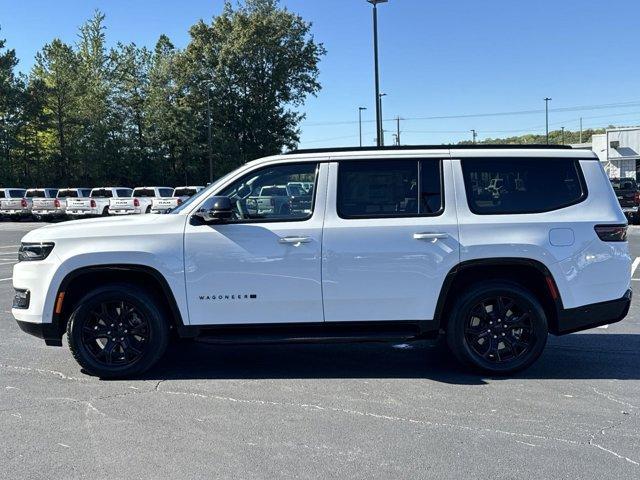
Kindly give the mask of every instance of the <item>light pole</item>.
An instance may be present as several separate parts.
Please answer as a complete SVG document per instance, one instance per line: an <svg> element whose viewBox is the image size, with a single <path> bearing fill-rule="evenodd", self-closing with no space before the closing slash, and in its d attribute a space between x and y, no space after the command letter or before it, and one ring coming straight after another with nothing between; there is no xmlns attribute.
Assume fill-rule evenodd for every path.
<svg viewBox="0 0 640 480"><path fill-rule="evenodd" d="M366 0L373 5L373 18L374 62L375 87L376 105L377 146L384 146L383 131L382 118L380 97L379 72L378 47L377 15L377 5L381 3L385 3L389 0Z"/></svg>
<svg viewBox="0 0 640 480"><path fill-rule="evenodd" d="M359 121L359 146L362 147L362 111L367 110L367 108L365 107L358 107Z"/></svg>
<svg viewBox="0 0 640 480"><path fill-rule="evenodd" d="M382 117L382 97L383 97L387 95L386 93L380 93L379 95L378 93L377 106L378 112L380 116L380 130L379 130L377 146L384 146L384 131Z"/></svg>
<svg viewBox="0 0 640 480"><path fill-rule="evenodd" d="M211 115L210 94L211 86L214 80L204 80L201 84L206 85L207 107L207 136L208 150L209 172L209 182L212 183L213 181L213 161L212 138L212 128Z"/></svg>
<svg viewBox="0 0 640 480"><path fill-rule="evenodd" d="M563 126L561 127L561 131L562 145L566 144L565 143L565 127Z"/></svg>
<svg viewBox="0 0 640 480"><path fill-rule="evenodd" d="M476 144L477 135L477 131L475 129L471 129L472 137L472 143L475 144Z"/></svg>
<svg viewBox="0 0 640 480"><path fill-rule="evenodd" d="M545 104L545 108L546 128L546 143L549 144L549 123L548 106L548 102L552 100L551 98L547 97L544 98Z"/></svg>

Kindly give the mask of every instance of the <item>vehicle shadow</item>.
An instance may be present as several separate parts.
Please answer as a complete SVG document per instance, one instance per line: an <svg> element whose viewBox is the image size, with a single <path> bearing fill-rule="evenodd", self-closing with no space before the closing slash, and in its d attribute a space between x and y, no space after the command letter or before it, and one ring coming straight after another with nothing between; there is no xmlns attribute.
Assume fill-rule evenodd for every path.
<svg viewBox="0 0 640 480"><path fill-rule="evenodd" d="M559 337L550 337L547 347L541 358L529 370L506 377L488 377L480 373L474 374L457 364L442 345L430 346L420 341L407 346L384 343L288 345L214 345L197 341L173 345L157 366L144 375L144 379L170 380L175 379L256 379L371 378L426 379L449 384L482 385L490 378L551 379L607 379L630 380L640 379L640 335L585 333Z"/></svg>

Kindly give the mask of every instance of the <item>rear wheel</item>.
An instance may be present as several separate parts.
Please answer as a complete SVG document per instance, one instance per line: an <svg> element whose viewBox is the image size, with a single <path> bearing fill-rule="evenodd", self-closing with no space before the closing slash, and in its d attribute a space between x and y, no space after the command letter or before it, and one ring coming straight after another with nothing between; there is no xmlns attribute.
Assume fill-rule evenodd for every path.
<svg viewBox="0 0 640 480"><path fill-rule="evenodd" d="M545 312L537 298L528 291L518 285L505 282L489 282L485 284L472 286L455 304L452 310L447 329L447 342L449 347L459 361L465 364L493 374L508 374L527 368L539 357L545 346L548 334L548 328Z"/></svg>
<svg viewBox="0 0 640 480"><path fill-rule="evenodd" d="M76 306L68 322L67 331L70 349L77 362L90 374L105 378L124 378L142 374L159 360L166 349L169 337L168 323L158 306L156 298L148 292L134 285L124 284L112 284L97 289L87 294Z"/></svg>
<svg viewBox="0 0 640 480"><path fill-rule="evenodd" d="M109 215L108 206L105 206L103 210L101 215L103 216L107 216Z"/></svg>

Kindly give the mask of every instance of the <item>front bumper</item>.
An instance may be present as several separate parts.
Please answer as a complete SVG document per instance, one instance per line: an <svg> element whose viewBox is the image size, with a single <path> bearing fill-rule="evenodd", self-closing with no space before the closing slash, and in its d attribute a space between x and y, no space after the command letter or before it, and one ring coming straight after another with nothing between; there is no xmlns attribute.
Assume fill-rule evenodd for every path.
<svg viewBox="0 0 640 480"><path fill-rule="evenodd" d="M628 313L631 304L632 292L630 289L619 299L581 306L576 308L566 309L561 309L558 313L557 331L551 332L558 335L562 335L618 322L625 318Z"/></svg>
<svg viewBox="0 0 640 480"><path fill-rule="evenodd" d="M38 338L44 339L46 345L51 346L62 346L62 335L57 326L52 323L34 323L16 320L20 329L25 332Z"/></svg>

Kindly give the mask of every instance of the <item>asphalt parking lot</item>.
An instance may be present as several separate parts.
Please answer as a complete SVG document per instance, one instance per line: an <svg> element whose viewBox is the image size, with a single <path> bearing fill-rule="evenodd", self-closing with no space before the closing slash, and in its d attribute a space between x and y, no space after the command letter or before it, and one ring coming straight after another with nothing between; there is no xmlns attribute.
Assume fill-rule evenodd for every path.
<svg viewBox="0 0 640 480"><path fill-rule="evenodd" d="M621 323L559 338L551 337L545 353L533 367L514 378L486 378L466 373L438 349L423 345L216 346L199 343L176 345L142 381L104 381L83 375L66 348L46 347L42 341L20 332L9 311L12 297L11 274L20 237L39 224L3 222L0 231L0 478L60 479L85 478L364 478L396 479L437 478L640 478L640 296L635 297L629 316ZM632 256L640 258L640 227L630 228ZM634 274L640 282L640 269Z"/></svg>

